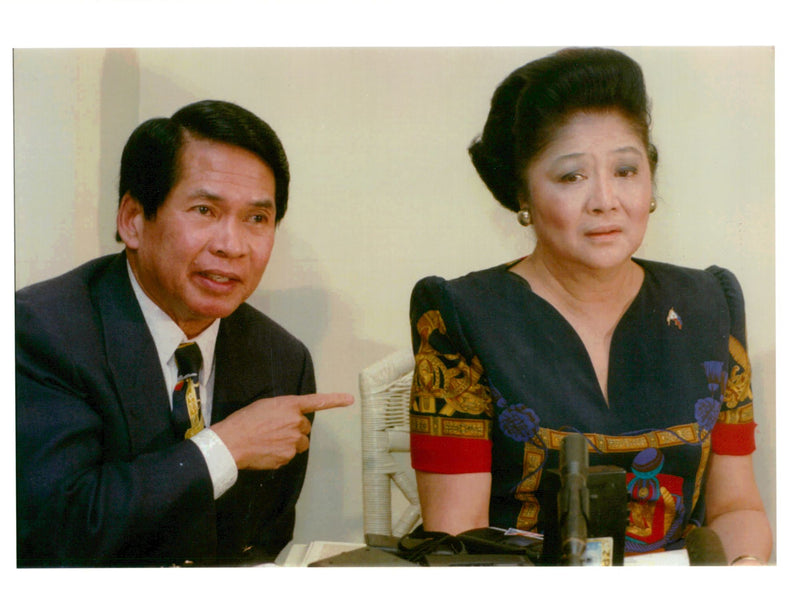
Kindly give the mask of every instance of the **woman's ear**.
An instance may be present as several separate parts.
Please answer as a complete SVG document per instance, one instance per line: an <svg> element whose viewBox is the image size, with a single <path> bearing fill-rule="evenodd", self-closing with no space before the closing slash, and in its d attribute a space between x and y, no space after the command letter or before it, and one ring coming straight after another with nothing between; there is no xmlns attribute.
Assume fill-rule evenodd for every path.
<svg viewBox="0 0 800 611"><path fill-rule="evenodd" d="M518 185L516 192L516 199L518 206L518 210L525 209L531 210L532 206L532 203L530 199L530 194L527 188L527 183L526 185L523 180L523 184Z"/></svg>
<svg viewBox="0 0 800 611"><path fill-rule="evenodd" d="M144 220L144 212L141 203L127 192L122 198L119 205L117 216L117 232L127 248L134 250L139 248Z"/></svg>

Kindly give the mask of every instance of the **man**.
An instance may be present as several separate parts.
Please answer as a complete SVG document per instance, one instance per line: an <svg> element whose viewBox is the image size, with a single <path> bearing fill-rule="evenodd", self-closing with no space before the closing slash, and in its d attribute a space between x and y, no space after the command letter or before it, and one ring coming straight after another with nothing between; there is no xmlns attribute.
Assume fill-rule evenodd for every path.
<svg viewBox="0 0 800 611"><path fill-rule="evenodd" d="M207 101L186 106L171 117L147 120L130 136L121 160L117 232L126 249L122 253L93 260L60 277L19 290L16 301L18 565L27 566L239 565L271 561L292 537L296 502L305 476L312 412L353 403L347 394L316 395L313 368L308 349L274 322L244 302L258 285L270 256L277 226L287 208L289 171L282 144L269 126L250 112L227 102Z"/></svg>

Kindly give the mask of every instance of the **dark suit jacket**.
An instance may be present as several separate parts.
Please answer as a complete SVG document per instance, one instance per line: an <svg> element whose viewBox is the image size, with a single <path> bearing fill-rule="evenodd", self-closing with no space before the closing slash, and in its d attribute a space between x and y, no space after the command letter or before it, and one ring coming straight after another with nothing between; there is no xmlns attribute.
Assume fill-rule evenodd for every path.
<svg viewBox="0 0 800 611"><path fill-rule="evenodd" d="M194 442L176 439L170 424L170 404L156 350L130 284L123 254L96 259L60 277L19 290L16 297L17 532L19 566L164 565L188 563L226 565L262 562L272 559L292 537L295 507L307 466L307 452L299 455L285 467L274 471L240 471L236 484L215 502L210 478L202 455ZM245 304L221 322L217 341L213 423L259 398L316 391L310 354L300 342L260 312Z"/></svg>

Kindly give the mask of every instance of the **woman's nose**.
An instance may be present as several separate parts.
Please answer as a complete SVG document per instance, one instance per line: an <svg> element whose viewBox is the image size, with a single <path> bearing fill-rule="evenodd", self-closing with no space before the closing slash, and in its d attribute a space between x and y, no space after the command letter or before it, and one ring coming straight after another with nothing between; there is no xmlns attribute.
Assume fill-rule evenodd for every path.
<svg viewBox="0 0 800 611"><path fill-rule="evenodd" d="M590 193L589 208L591 212L602 212L614 209L617 205L617 199L612 179L603 177L596 177L593 182L593 187Z"/></svg>

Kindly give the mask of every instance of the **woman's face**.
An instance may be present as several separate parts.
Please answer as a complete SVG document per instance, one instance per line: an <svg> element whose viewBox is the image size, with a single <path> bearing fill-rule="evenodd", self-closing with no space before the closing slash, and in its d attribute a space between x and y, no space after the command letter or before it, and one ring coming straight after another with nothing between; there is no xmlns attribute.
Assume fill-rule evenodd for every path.
<svg viewBox="0 0 800 611"><path fill-rule="evenodd" d="M593 270L610 269L627 262L642 242L646 228L652 194L651 173L645 145L628 121L618 112L589 112L575 114L558 132L554 139L529 165L525 173L527 185L527 204L531 210L532 222L537 238L536 250L555 264L570 266L578 265Z"/></svg>

